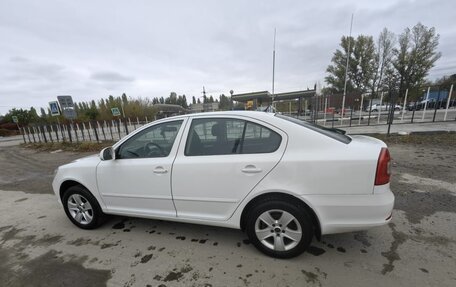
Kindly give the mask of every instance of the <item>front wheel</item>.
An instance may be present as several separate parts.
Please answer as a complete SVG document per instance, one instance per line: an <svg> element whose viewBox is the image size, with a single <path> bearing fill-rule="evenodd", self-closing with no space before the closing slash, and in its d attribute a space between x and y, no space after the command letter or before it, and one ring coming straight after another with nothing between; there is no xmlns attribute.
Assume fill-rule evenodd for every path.
<svg viewBox="0 0 456 287"><path fill-rule="evenodd" d="M97 201L93 195L87 190L81 186L72 186L65 192L62 199L62 203L66 214L73 224L83 229L92 229L96 228L104 222L105 216L100 207Z"/></svg>
<svg viewBox="0 0 456 287"><path fill-rule="evenodd" d="M284 201L263 201L254 208L249 214L249 218L246 225L246 232L251 242L263 253L272 257L281 258L289 258L297 256L304 252L308 247L313 237L313 231L312 222L309 216L303 207Z"/></svg>

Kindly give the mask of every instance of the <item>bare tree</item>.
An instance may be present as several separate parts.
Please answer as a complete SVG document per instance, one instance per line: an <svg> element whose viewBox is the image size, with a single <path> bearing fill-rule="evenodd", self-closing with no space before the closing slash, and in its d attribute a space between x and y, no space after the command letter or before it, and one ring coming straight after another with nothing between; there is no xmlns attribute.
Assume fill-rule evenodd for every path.
<svg viewBox="0 0 456 287"><path fill-rule="evenodd" d="M375 71L373 76L372 91L372 97L378 94L379 90L388 87L389 79L385 79L385 73L388 74L387 72L391 70L392 66L393 56L393 50L396 43L396 38L395 34L390 31L385 27L380 34L378 39L377 44L375 55Z"/></svg>

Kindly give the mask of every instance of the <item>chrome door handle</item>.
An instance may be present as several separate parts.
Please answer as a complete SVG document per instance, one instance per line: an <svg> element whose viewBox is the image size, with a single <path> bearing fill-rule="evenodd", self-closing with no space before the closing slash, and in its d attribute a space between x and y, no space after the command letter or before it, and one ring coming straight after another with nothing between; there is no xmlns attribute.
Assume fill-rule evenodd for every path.
<svg viewBox="0 0 456 287"><path fill-rule="evenodd" d="M257 168L253 165L248 165L246 166L242 169L240 170L244 173L250 174L254 173L258 173L262 172L262 169L258 168Z"/></svg>
<svg viewBox="0 0 456 287"><path fill-rule="evenodd" d="M156 168L152 171L156 174L164 174L168 172L167 170L162 167L158 167Z"/></svg>

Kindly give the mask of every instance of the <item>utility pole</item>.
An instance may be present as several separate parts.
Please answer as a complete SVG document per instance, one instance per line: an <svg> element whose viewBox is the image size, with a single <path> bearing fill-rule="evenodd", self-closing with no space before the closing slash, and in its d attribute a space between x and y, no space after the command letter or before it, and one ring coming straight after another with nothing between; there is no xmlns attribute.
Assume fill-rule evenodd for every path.
<svg viewBox="0 0 456 287"><path fill-rule="evenodd" d="M203 94L203 99L207 99L206 98L206 93L205 88L203 85L203 89L201 93ZM204 104L204 100L203 101Z"/></svg>
<svg viewBox="0 0 456 287"><path fill-rule="evenodd" d="M348 41L348 50L347 57L345 74L344 87L343 97L342 101L341 120L341 125L342 125L345 106L346 90L348 78L348 74L349 60L351 49L351 37L352 33L353 19L354 15L353 12L351 18L350 31Z"/></svg>

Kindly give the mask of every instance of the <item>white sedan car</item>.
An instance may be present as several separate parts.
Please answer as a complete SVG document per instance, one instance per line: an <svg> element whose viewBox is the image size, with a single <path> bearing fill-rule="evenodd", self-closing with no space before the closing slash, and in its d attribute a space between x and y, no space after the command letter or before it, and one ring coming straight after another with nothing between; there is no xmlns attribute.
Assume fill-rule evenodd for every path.
<svg viewBox="0 0 456 287"><path fill-rule="evenodd" d="M172 117L156 121L136 130L112 146L101 151L100 155L83 158L58 168L53 184L53 189L70 220L79 228L92 229L100 225L107 214L159 219L242 229L258 249L268 255L281 258L293 257L305 251L314 236L319 239L321 235L361 230L386 224L390 221L394 200L390 187L390 157L387 147L382 141L366 136L348 136L282 115L262 112L237 111L194 114Z"/></svg>

